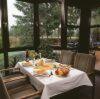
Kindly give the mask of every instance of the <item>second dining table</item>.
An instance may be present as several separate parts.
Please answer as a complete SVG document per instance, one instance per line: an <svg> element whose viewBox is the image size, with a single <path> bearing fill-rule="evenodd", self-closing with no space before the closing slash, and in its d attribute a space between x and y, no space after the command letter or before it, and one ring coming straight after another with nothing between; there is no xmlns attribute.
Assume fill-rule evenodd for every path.
<svg viewBox="0 0 100 99"><path fill-rule="evenodd" d="M20 68L21 72L28 75L30 78L31 85L32 83L38 90L42 90L42 92L41 99L50 99L50 97L52 97L56 95L58 95L65 92L69 91L80 86L86 85L87 86L92 86L92 84L86 73L82 71L78 70L74 68L70 68L70 71L67 76L57 76L54 72L54 68L52 71L52 75L36 75L34 72L34 64L31 66L23 66L23 62L18 62L15 67L16 68ZM34 61L29 61L32 62Z"/></svg>

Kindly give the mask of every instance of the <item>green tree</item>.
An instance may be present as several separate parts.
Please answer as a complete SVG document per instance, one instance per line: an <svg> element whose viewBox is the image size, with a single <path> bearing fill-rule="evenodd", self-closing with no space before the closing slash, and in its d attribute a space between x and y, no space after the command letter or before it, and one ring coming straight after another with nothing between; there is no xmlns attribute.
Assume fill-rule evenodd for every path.
<svg viewBox="0 0 100 99"><path fill-rule="evenodd" d="M33 6L34 8L33 4L17 1L16 0L15 6L18 10L22 12L22 15L14 15L14 16L16 19L16 25L12 26L11 29L11 35L15 35L16 37L16 35L23 38L21 41L21 44L25 44L25 41L28 41L30 41L26 43L28 43L28 45L32 44L32 40L29 39L34 36L32 34L34 25L33 21L34 17L33 8L34 10ZM41 3L43 4L39 4L39 11L40 25L41 35L42 35L46 34L47 36L52 35L53 31L56 31L54 30L59 29L60 23L60 12L61 14L60 8L60 4L58 3ZM69 8L68 17L68 23L69 25L73 25L77 23L77 19L79 18L78 12L79 14L78 10L77 10L73 7L74 8ZM71 33L73 34L72 30L70 29L68 31L71 35Z"/></svg>
<svg viewBox="0 0 100 99"><path fill-rule="evenodd" d="M79 25L78 21L80 17L80 13L79 9L77 9L74 7L68 7L68 23L66 24L71 25ZM67 38L68 36L71 40L71 38L75 33L75 28L68 28L67 32L68 32Z"/></svg>
<svg viewBox="0 0 100 99"><path fill-rule="evenodd" d="M42 3L44 4L40 4L39 9L40 20L41 34L45 34L44 33L48 36L52 34L54 32L52 31L59 27L60 23L59 19L60 21L60 5L57 3Z"/></svg>
<svg viewBox="0 0 100 99"><path fill-rule="evenodd" d="M10 30L10 32L12 36L16 36L16 35L23 38L21 41L21 44L24 44L26 40L30 42L26 42L29 44L28 45L32 44L32 41L29 39L34 35L32 35L34 23L33 24L34 15L33 8L34 10L33 5L33 4L23 2L17 1L16 0L15 6L18 10L22 12L22 15L13 15L16 19L16 25L12 26ZM41 33L42 31L41 35L43 35L45 32L47 36L51 35L56 28L58 28L60 23L58 19L60 18L60 13L59 9L60 11L59 7L60 7L58 4L54 3L44 3L40 5L39 6L40 23L40 29L42 26Z"/></svg>
<svg viewBox="0 0 100 99"><path fill-rule="evenodd" d="M68 18L67 22L68 20L68 25L78 25L78 23L77 22L80 16L80 10L75 8L76 7L68 7Z"/></svg>
<svg viewBox="0 0 100 99"><path fill-rule="evenodd" d="M33 29L34 24L33 21L34 17L33 10L33 6L34 8L33 4L29 3L22 2L18 1L17 0L15 4L14 4L17 9L18 10L23 14L21 15L14 15L12 16L16 18L16 25L12 26L10 30L11 35L21 37L22 38L20 44L22 44L24 47L24 43L26 45L32 45Z"/></svg>

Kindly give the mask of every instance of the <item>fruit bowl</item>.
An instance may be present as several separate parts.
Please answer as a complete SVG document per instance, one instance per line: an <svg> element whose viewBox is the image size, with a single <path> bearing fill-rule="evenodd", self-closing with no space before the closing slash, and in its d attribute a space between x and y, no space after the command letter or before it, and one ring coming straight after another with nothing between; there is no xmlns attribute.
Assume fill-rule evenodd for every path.
<svg viewBox="0 0 100 99"><path fill-rule="evenodd" d="M55 70L55 74L59 76L67 76L70 70L69 68L65 67L60 67Z"/></svg>

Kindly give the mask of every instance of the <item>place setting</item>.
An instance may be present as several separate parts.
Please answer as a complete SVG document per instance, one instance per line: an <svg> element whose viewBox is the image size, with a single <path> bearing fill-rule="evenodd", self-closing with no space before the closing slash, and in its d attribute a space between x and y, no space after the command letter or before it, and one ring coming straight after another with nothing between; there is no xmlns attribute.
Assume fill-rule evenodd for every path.
<svg viewBox="0 0 100 99"><path fill-rule="evenodd" d="M37 60L36 59L34 66L33 65L33 70L34 74L33 72L34 75L32 76L40 76L51 77L52 75L60 77L66 77L70 71L70 68L72 68L68 65L62 64L55 62L53 62L52 64L51 59L47 59L42 58ZM47 61L49 60L49 62Z"/></svg>

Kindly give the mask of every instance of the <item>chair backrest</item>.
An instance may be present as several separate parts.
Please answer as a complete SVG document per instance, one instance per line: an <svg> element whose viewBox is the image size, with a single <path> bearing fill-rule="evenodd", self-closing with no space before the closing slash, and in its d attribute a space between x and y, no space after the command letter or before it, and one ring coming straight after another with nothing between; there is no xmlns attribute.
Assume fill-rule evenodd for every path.
<svg viewBox="0 0 100 99"><path fill-rule="evenodd" d="M10 99L10 96L9 95L6 87L5 84L2 79L2 76L0 74L0 88L2 91L0 93L2 97L3 95L2 99Z"/></svg>
<svg viewBox="0 0 100 99"><path fill-rule="evenodd" d="M75 52L70 51L66 50L62 50L61 53L59 62L64 64L73 65L74 61Z"/></svg>
<svg viewBox="0 0 100 99"><path fill-rule="evenodd" d="M74 64L73 67L83 71L87 73L88 74L90 74L94 72L95 62L95 56L93 55L82 53L77 53L74 60Z"/></svg>

